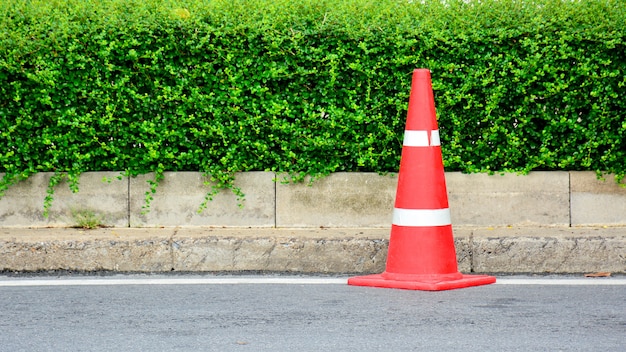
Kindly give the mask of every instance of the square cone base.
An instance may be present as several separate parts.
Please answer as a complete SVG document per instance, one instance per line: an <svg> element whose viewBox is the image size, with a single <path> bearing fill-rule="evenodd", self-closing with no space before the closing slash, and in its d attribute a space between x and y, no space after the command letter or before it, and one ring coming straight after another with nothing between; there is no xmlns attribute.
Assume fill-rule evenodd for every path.
<svg viewBox="0 0 626 352"><path fill-rule="evenodd" d="M361 276L353 277L348 279L348 285L357 286L366 286L384 288L391 288L411 290L437 291L463 288L491 284L496 282L496 278L492 276L482 275L462 275L460 279L436 281L436 279L425 281L398 280L385 278L382 274L376 274L374 275Z"/></svg>

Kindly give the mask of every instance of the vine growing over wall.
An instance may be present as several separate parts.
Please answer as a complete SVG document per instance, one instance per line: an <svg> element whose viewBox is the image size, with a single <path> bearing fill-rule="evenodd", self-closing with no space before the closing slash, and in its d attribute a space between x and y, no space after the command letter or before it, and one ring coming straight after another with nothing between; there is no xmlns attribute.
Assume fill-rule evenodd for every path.
<svg viewBox="0 0 626 352"><path fill-rule="evenodd" d="M393 172L398 168L412 70L418 66L431 69L446 170L469 172L527 172L533 170L590 170L613 173L619 182L626 174L626 94L625 5L624 1L560 0L407 1L403 0L239 0L186 1L130 0L7 0L0 3L0 174L0 197L10 185L39 172L53 172L46 200L46 210L52 201L54 186L65 176L76 191L81 172L117 170L127 176L155 173L145 200L147 210L164 171L202 171L212 178L213 191L227 187L244 196L233 184L235 173L256 170L288 173L295 180L342 171Z"/></svg>

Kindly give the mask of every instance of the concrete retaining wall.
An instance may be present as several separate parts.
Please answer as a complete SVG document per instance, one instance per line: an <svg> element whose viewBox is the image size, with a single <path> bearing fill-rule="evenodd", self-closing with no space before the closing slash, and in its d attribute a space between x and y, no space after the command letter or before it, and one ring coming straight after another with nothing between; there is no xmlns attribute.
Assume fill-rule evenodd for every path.
<svg viewBox="0 0 626 352"><path fill-rule="evenodd" d="M152 175L118 179L119 172L88 172L80 177L79 193L72 193L64 183L55 188L54 201L48 218L43 218L43 203L50 174L41 172L11 187L0 201L0 227L69 227L77 225L77 215L87 210L97 216L103 225L118 227L159 227L190 226L290 228L350 227L388 228L390 224L397 181L395 176L383 176L371 173L336 173L311 183L287 184L275 181L276 174L268 172L250 172L236 175L236 184L246 195L241 207L234 193L225 190L216 195L203 212L199 213L198 209L210 187L206 178L195 172L168 172L158 188L148 213L142 209ZM626 226L626 188L618 186L609 175L605 181L597 180L594 172L533 172L528 175L507 174L503 175L465 174L451 172L446 175L453 225L458 226L555 226L559 227L594 226Z"/></svg>

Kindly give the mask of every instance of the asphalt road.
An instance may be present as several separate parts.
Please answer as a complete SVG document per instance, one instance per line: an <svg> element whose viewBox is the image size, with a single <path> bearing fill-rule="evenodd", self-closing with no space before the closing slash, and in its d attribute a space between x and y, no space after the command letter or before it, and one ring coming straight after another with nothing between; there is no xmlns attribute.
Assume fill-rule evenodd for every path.
<svg viewBox="0 0 626 352"><path fill-rule="evenodd" d="M259 276L250 277L206 276L155 276L133 275L105 277L0 277L0 351L315 351L626 351L626 278L564 280L551 278L529 281L522 277L499 278L498 284L449 291L429 292L347 286L344 278Z"/></svg>

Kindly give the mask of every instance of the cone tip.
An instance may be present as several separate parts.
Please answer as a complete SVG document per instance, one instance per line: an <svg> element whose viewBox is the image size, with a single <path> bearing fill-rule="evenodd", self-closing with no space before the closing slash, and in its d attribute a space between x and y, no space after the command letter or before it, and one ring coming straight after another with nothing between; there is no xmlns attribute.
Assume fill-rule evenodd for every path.
<svg viewBox="0 0 626 352"><path fill-rule="evenodd" d="M429 69L419 68L417 69L415 69L413 75L417 78L430 78L430 71Z"/></svg>

